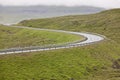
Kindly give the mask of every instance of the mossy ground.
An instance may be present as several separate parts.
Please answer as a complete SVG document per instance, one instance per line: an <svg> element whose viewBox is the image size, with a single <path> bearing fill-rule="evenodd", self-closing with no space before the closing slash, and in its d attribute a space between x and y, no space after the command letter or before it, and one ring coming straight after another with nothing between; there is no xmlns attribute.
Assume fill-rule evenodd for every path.
<svg viewBox="0 0 120 80"><path fill-rule="evenodd" d="M11 27L6 27L1 25L0 28L0 49L14 48L23 47L38 46L43 46L53 44L63 44L68 42L72 42L80 40L81 40L85 39L81 36L70 34L60 32L56 32L41 30L24 29L23 29Z"/></svg>
<svg viewBox="0 0 120 80"><path fill-rule="evenodd" d="M98 43L86 46L76 48L64 49L48 51L29 53L18 54L4 55L0 56L0 79L3 80L54 80L119 80L120 78L120 66L120 62L119 64L120 55L120 10L116 8L116 10L105 11L97 14L78 16L80 15L74 16L70 16L54 18L45 19L31 20L21 22L19 25L23 25L32 27L49 28L54 29L58 29L74 31L85 31L98 33L106 36L107 38L105 41Z"/></svg>

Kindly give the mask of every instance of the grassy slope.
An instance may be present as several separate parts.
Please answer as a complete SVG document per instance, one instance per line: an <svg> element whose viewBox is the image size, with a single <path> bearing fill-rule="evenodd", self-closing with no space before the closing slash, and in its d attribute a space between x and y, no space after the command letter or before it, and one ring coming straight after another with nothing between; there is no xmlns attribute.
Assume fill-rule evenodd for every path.
<svg viewBox="0 0 120 80"><path fill-rule="evenodd" d="M23 21L19 24L24 25L31 27L47 28L48 30L48 28L57 29L67 30L74 31L83 31L94 32L99 33L105 35L110 38L114 40L116 39L116 41L120 43L119 37L116 36L120 35L119 31L120 27L119 24L120 26L120 9L115 9L117 10L106 11L96 14L80 16L79 15L75 16L68 16L62 17L52 18L44 19L30 20L26 21L28 20Z"/></svg>
<svg viewBox="0 0 120 80"><path fill-rule="evenodd" d="M120 70L116 68L120 68L118 59L120 58L120 52L119 54L120 48L120 35L120 10L118 9L116 10L106 11L98 14L83 16L70 16L54 18L46 19L33 20L21 22L22 25L33 27L47 28L58 29L68 30L75 31L86 31L99 33L105 35L110 40L106 40L97 44L82 47L67 49L58 50L50 51L38 52L26 54L18 54L6 55L0 56L0 79L9 80L20 79L41 80L91 80L119 80L120 78ZM113 70L113 65L115 66ZM41 53L46 53L44 54Z"/></svg>
<svg viewBox="0 0 120 80"><path fill-rule="evenodd" d="M76 41L82 39L82 37L75 35L63 33L52 32L48 31L42 31L26 29L10 28L11 27L0 26L0 49L10 48L17 47L22 47L37 46L41 46L49 44L58 44L62 43L60 44L67 42L71 42Z"/></svg>

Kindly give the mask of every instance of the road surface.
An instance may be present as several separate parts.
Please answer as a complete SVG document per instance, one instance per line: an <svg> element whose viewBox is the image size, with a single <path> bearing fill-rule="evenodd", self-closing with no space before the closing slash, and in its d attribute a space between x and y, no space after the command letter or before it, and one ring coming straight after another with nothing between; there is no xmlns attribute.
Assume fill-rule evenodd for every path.
<svg viewBox="0 0 120 80"><path fill-rule="evenodd" d="M71 43L60 45L55 45L44 47L35 46L33 47L19 48L15 48L2 50L0 51L0 55L7 54L18 53L33 52L41 51L52 50L59 49L68 48L82 46L89 45L100 41L104 40L105 36L104 36L97 34L90 33L86 32L75 32L69 31L57 30L47 29L33 28L21 26L12 26L18 28L23 28L37 30L44 30L48 31L61 32L72 34L83 36L87 39L83 41L79 41L77 42ZM8 27L10 27L9 25Z"/></svg>

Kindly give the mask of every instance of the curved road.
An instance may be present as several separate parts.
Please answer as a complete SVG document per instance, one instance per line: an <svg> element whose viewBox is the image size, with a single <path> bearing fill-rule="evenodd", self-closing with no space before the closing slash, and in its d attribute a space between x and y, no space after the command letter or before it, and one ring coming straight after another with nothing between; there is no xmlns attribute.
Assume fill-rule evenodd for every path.
<svg viewBox="0 0 120 80"><path fill-rule="evenodd" d="M74 47L83 46L98 42L104 40L105 37L101 35L97 34L88 33L84 32L75 32L67 31L59 30L45 29L33 28L21 26L14 26L12 27L20 28L24 28L38 30L45 30L49 31L62 32L72 34L78 35L86 37L86 40L81 42L82 41L74 42L76 43L71 43L64 45L55 45L47 47L42 48L44 47L40 48L42 47L35 47L21 48L8 49L0 51L0 55L5 54L19 53L32 52L41 51L52 50L56 49L69 48Z"/></svg>

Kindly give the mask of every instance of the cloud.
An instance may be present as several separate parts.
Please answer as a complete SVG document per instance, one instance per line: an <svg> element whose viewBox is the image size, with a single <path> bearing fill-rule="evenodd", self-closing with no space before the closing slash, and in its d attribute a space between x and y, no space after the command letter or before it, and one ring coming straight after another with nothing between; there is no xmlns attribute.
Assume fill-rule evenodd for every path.
<svg viewBox="0 0 120 80"><path fill-rule="evenodd" d="M25 5L23 6L28 5L58 5L73 6L82 6L83 5L94 6L108 8L120 8L120 0L0 0L0 4L3 5L16 5L14 6L19 5L17 6L21 5Z"/></svg>

